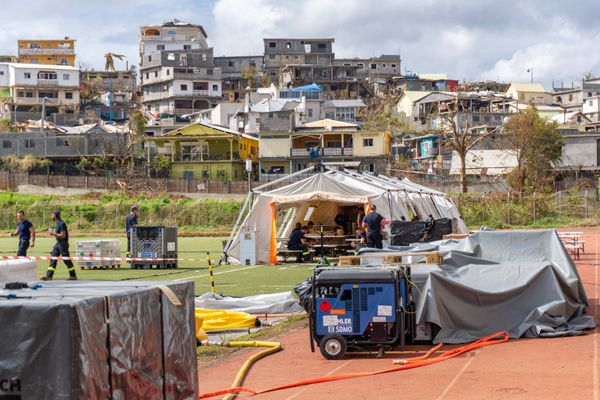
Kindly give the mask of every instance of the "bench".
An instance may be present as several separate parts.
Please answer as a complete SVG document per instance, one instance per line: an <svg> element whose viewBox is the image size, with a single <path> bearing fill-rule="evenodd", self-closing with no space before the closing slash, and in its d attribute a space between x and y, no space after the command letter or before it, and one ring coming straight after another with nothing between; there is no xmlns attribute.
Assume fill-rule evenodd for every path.
<svg viewBox="0 0 600 400"><path fill-rule="evenodd" d="M277 252L277 256L281 256L283 258L283 262L287 262L289 256L294 256L298 257L302 255L303 251L301 250L292 250L285 248L283 249L279 249ZM311 249L307 250L310 254L310 258L311 260L315 251Z"/></svg>
<svg viewBox="0 0 600 400"><path fill-rule="evenodd" d="M584 242L578 242L576 243L563 243L569 254L573 255L574 260L579 260L580 256L580 251L584 253Z"/></svg>

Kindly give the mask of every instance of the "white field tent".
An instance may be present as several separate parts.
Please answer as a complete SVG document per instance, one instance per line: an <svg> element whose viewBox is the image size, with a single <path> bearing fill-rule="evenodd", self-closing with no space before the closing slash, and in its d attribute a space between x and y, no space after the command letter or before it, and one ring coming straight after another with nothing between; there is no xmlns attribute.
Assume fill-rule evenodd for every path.
<svg viewBox="0 0 600 400"><path fill-rule="evenodd" d="M274 181L256 188L248 196L224 250L229 260L233 262L240 262L240 236L248 231L255 231L257 245L256 258L257 264L275 264L277 260L277 238L288 237L295 224L299 222L304 225L310 220L317 224L332 222L339 206L364 206L366 212L375 204L379 213L388 220L411 220L413 216L420 220L448 218L453 220L454 232L465 233L467 229L455 205L448 195L411 182L406 179L400 179L349 170L334 169L323 165L318 165L295 173L304 175L312 170L314 174L304 179L273 190L262 190L279 181ZM287 175L283 180L291 178Z"/></svg>

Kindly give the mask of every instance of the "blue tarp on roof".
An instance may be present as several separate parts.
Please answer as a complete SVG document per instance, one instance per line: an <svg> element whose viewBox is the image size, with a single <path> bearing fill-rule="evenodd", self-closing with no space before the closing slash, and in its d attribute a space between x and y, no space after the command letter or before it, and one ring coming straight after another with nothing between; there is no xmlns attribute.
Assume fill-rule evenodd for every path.
<svg viewBox="0 0 600 400"><path fill-rule="evenodd" d="M316 90L321 90L321 87L315 83L313 83L311 84L294 88L290 89L293 90L299 91Z"/></svg>

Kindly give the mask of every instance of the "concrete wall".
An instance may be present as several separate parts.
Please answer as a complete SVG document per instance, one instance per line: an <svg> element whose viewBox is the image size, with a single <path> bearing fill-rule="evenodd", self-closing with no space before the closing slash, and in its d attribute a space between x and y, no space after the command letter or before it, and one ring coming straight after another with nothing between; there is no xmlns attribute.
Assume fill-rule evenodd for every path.
<svg viewBox="0 0 600 400"><path fill-rule="evenodd" d="M563 138L564 144L562 157L560 161L560 165L565 168L592 167L598 166L597 144L600 139L600 134L582 134L575 136L564 136Z"/></svg>

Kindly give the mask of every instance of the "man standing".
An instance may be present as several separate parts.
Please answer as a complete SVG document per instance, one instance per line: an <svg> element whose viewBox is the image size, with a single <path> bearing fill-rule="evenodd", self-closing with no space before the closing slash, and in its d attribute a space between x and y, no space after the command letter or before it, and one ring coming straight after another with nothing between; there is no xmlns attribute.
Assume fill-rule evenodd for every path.
<svg viewBox="0 0 600 400"><path fill-rule="evenodd" d="M70 257L68 239L69 237L66 223L61 218L61 214L59 210L55 210L52 214L52 220L56 222L55 230L49 229L49 235L56 237L56 243L52 249L51 256L56 257L60 256L63 257ZM53 275L56 269L58 260L51 260L46 275L41 277L40 279L45 281L53 279ZM77 280L74 263L70 260L63 260L67 268L70 276L67 280Z"/></svg>
<svg viewBox="0 0 600 400"><path fill-rule="evenodd" d="M127 245L127 256L131 256L131 234L133 226L138 225L138 219L139 211L138 207L134 205L130 209L130 213L127 217L125 223L126 227Z"/></svg>
<svg viewBox="0 0 600 400"><path fill-rule="evenodd" d="M372 204L369 214L364 217L362 226L367 228L367 247L382 249L382 240L383 238L381 232L382 224L385 220L376 210L376 206Z"/></svg>
<svg viewBox="0 0 600 400"><path fill-rule="evenodd" d="M18 235L19 241L17 256L25 257L28 249L34 247L35 243L35 231L33 225L29 220L25 219L25 212L21 210L17 212L16 216L18 223L17 228L15 232L10 232L11 237Z"/></svg>

